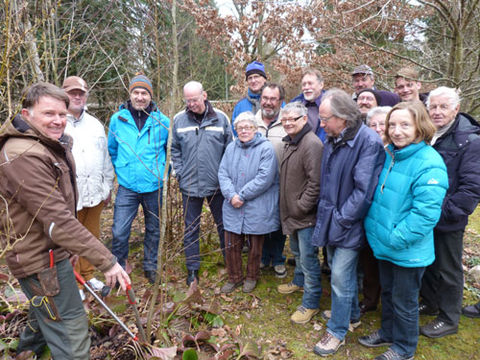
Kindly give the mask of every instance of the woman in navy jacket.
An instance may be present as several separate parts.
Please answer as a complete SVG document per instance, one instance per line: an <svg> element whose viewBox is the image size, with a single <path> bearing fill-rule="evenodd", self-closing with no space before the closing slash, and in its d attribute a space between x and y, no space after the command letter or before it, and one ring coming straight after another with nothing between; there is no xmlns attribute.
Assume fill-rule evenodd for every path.
<svg viewBox="0 0 480 360"><path fill-rule="evenodd" d="M435 127L431 122L423 104L419 102L402 102L395 106L388 115L386 121L386 140L391 144L386 147L387 157L375 193L373 202L365 221L365 228L368 241L379 263L380 280L381 284L382 318L381 328L373 333L359 338L360 344L369 347L391 346L386 352L374 359L382 360L391 359L398 360L413 359L418 340L418 296L422 277L426 267L434 261L433 229L440 217L442 204L448 185L448 178L445 165L440 155L428 144L435 133Z"/></svg>

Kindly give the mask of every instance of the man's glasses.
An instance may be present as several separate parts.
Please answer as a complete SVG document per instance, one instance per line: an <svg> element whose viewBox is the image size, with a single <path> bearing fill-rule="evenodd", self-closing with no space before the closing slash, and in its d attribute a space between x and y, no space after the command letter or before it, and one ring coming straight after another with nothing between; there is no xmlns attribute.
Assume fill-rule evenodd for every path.
<svg viewBox="0 0 480 360"><path fill-rule="evenodd" d="M290 123L298 121L299 119L303 117L303 115L301 115L295 118L283 118L280 120L283 124L284 123L290 122Z"/></svg>

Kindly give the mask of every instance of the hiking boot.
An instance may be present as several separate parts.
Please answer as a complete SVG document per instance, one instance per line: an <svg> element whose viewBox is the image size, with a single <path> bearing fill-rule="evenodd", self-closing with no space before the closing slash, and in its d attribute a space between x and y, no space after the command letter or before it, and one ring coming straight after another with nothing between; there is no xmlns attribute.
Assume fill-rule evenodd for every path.
<svg viewBox="0 0 480 360"><path fill-rule="evenodd" d="M237 287L241 286L243 282L239 281L241 282L236 283L230 282L225 283L220 290L222 292L220 293L225 293L227 294L233 292Z"/></svg>
<svg viewBox="0 0 480 360"><path fill-rule="evenodd" d="M284 294L289 294L294 292L303 290L303 287L293 284L293 282L290 282L290 283L278 285L277 289L279 293Z"/></svg>
<svg viewBox="0 0 480 360"><path fill-rule="evenodd" d="M275 276L278 278L284 278L287 276L287 272L286 268L284 264L278 264L280 265L275 265L274 268Z"/></svg>
<svg viewBox="0 0 480 360"><path fill-rule="evenodd" d="M188 270L188 272L186 282L187 286L191 286L189 285L196 279L198 284L199 280L198 270Z"/></svg>
<svg viewBox="0 0 480 360"><path fill-rule="evenodd" d="M437 318L431 322L425 325L420 327L420 333L425 336L431 338L439 338L448 335L457 333L458 329L458 325L449 324Z"/></svg>
<svg viewBox="0 0 480 360"><path fill-rule="evenodd" d="M145 277L151 285L155 283L156 275L156 271L150 270L145 270L144 273Z"/></svg>
<svg viewBox="0 0 480 360"><path fill-rule="evenodd" d="M372 333L368 335L359 337L358 342L362 345L366 347L373 348L384 346L389 346L393 343L383 339L380 335L380 334L379 330L377 330Z"/></svg>
<svg viewBox="0 0 480 360"><path fill-rule="evenodd" d="M94 291L101 291L105 285L104 284L103 282L95 278L93 278L87 281L87 282L91 287Z"/></svg>
<svg viewBox="0 0 480 360"><path fill-rule="evenodd" d="M467 306L462 309L462 314L467 317L472 318L480 318L480 302L474 305Z"/></svg>
<svg viewBox="0 0 480 360"><path fill-rule="evenodd" d="M361 325L361 322L358 318L358 320L350 320L348 331L352 332ZM321 314L322 318L327 321L331 318L331 310L324 310Z"/></svg>
<svg viewBox="0 0 480 360"><path fill-rule="evenodd" d="M419 316L420 315L437 316L439 314L439 310L438 309L434 309L423 303L420 303L418 308L419 312Z"/></svg>
<svg viewBox="0 0 480 360"><path fill-rule="evenodd" d="M336 353L340 347L345 344L345 340L341 340L332 335L327 331L323 335L319 342L315 345L313 350L315 354L322 356L327 356Z"/></svg>
<svg viewBox="0 0 480 360"><path fill-rule="evenodd" d="M305 324L309 322L313 316L319 312L319 309L308 309L300 305L290 318L293 323L300 324Z"/></svg>
<svg viewBox="0 0 480 360"><path fill-rule="evenodd" d="M373 360L412 360L415 358L412 356L404 356L397 353L393 350L392 349L388 349L386 352L374 358L376 359Z"/></svg>
<svg viewBox="0 0 480 360"><path fill-rule="evenodd" d="M249 293L251 292L255 289L257 281L256 280L252 280L246 279L243 285L242 291L245 293Z"/></svg>

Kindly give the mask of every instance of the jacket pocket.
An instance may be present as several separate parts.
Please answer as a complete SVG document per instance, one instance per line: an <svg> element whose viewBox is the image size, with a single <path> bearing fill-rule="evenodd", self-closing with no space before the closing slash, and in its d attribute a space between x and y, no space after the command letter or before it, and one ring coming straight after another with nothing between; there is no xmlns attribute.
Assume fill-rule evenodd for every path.
<svg viewBox="0 0 480 360"><path fill-rule="evenodd" d="M348 234L349 228L343 226L338 220L336 214L339 214L338 213L335 209L332 214L331 221L329 228L328 238L329 242L329 244L333 244L342 243Z"/></svg>

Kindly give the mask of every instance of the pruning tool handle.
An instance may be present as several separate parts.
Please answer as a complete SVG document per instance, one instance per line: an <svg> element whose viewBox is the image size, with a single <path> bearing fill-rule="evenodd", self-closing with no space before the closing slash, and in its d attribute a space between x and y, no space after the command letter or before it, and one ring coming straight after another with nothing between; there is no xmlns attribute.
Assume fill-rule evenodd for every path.
<svg viewBox="0 0 480 360"><path fill-rule="evenodd" d="M80 274L78 274L74 269L74 274L77 281L84 286L87 291L98 301L120 326L132 337L134 341L138 341L139 339L137 336L133 334L130 330L118 316L107 306L105 302L100 299L100 298L87 283Z"/></svg>
<svg viewBox="0 0 480 360"><path fill-rule="evenodd" d="M54 254L52 249L49 249L49 267L52 268L54 267Z"/></svg>
<svg viewBox="0 0 480 360"><path fill-rule="evenodd" d="M127 296L128 300L131 305L135 305L136 303L136 301L134 293L132 288L130 284L127 284L126 291Z"/></svg>

